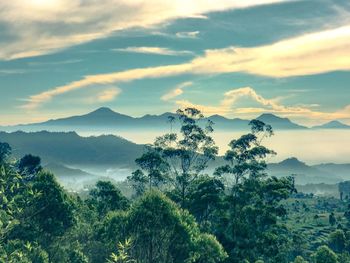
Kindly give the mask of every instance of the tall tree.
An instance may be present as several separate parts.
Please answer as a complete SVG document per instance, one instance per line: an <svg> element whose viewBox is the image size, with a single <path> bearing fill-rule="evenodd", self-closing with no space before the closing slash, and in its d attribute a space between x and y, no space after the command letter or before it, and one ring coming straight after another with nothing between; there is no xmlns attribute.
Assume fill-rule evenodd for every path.
<svg viewBox="0 0 350 263"><path fill-rule="evenodd" d="M210 135L213 131L213 122L208 121L203 125L204 116L200 111L194 108L187 108L183 110L177 110L177 114L181 127L179 133L171 133L157 138L154 145L162 154L162 157L166 160L169 165L170 173L172 176L172 182L175 188L175 194L179 197L182 207L186 207L186 201L189 188L191 184L206 167L209 161L214 159L219 149L215 145L214 141Z"/></svg>
<svg viewBox="0 0 350 263"><path fill-rule="evenodd" d="M280 201L287 198L294 190L294 183L292 178L266 178L266 166L265 157L276 153L261 144L264 138L271 136L273 133L272 127L258 120L254 120L250 122L251 132L242 136L238 139L232 140L229 145L230 149L226 153L224 158L228 164L216 168L215 174L219 176L227 176L232 179L231 193L227 198L227 208L229 212L228 221L225 214L222 221L224 225L216 227L223 232L219 235L230 254L230 258L234 261L246 259L253 261L262 258L272 260L286 260L286 255L283 255L288 240L287 235L287 230L284 226L279 224L277 218L285 215L286 211L280 203Z"/></svg>

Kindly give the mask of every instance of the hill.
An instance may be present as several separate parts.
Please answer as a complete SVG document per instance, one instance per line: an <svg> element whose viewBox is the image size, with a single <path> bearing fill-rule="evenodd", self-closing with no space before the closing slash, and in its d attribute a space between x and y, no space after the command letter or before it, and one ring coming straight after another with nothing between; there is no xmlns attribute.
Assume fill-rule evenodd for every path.
<svg viewBox="0 0 350 263"><path fill-rule="evenodd" d="M273 114L267 113L259 116L257 119L264 122L265 123L270 125L275 129L286 130L288 130L293 129L291 130L300 129L307 129L307 127L296 124L291 121L287 118L282 118L275 115Z"/></svg>
<svg viewBox="0 0 350 263"><path fill-rule="evenodd" d="M304 163L293 157L294 158L289 158L281 162L268 164L268 174L273 175L279 177L291 175L294 175L297 184L302 185L312 183L325 183L332 184L340 182L344 180L342 176L335 171L320 169L316 166L310 166ZM350 168L348 171L350 172Z"/></svg>
<svg viewBox="0 0 350 263"><path fill-rule="evenodd" d="M19 158L28 153L40 156L44 164L51 163L60 163L66 165L87 165L91 166L98 165L112 165L122 167L133 167L135 158L139 157L145 146L133 143L120 137L109 135L103 135L95 137L82 137L73 132L50 132L46 131L25 133L27 132L18 131L12 133L0 132L0 141L6 142L10 144L13 150L14 155Z"/></svg>

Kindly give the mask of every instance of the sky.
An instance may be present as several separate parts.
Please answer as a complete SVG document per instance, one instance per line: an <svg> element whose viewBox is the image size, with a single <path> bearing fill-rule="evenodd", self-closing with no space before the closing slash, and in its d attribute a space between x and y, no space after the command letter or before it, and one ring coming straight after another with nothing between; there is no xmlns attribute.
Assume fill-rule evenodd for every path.
<svg viewBox="0 0 350 263"><path fill-rule="evenodd" d="M39 122L49 119L86 113L100 107L109 107L118 112L134 116L149 114L158 114L184 107L197 107L207 115L219 114L231 118L254 118L263 113L272 113L309 126L321 124L333 120L338 120L350 125L350 2L345 0L146 0L13 0L0 2L0 125Z"/></svg>

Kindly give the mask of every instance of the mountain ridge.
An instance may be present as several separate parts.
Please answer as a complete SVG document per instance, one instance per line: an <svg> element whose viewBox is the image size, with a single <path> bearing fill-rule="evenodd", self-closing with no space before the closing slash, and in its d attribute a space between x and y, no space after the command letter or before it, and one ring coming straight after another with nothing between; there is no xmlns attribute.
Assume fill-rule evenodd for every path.
<svg viewBox="0 0 350 263"><path fill-rule="evenodd" d="M53 131L75 131L87 128L91 130L97 129L110 128L122 130L135 129L147 130L160 129L164 130L169 128L168 117L170 116L175 117L176 113L167 112L157 115L146 114L140 117L134 117L124 114L116 112L107 107L102 107L86 114L64 117L66 118L51 119L43 122L28 124L24 124L2 127L1 128L6 131L13 131L17 130L32 131L46 130ZM249 124L250 120L237 118L228 118L217 114L203 119L214 121L214 128L220 130L249 130ZM271 125L275 130L285 130L308 129L308 128L293 122L287 118L282 118L271 113L264 113L255 118ZM174 126L178 125L175 121Z"/></svg>

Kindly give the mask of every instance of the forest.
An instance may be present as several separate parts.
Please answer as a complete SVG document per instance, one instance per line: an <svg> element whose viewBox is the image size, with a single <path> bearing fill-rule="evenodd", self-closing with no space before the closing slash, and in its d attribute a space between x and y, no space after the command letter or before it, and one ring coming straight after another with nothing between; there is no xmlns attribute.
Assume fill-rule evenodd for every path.
<svg viewBox="0 0 350 263"><path fill-rule="evenodd" d="M179 130L171 128L170 132L158 137L152 145L147 145L135 162L138 168L123 182L98 181L91 189L78 191L67 191L57 181L54 174L42 168L40 157L28 154L19 159L13 158L11 146L6 142L0 142L0 262L9 263L21 262L26 263L70 262L75 263L133 263L275 263L341 263L350 262L350 203L349 198L321 197L296 191L294 176L286 174L282 177L269 176L266 172L266 158L277 153L264 146L264 140L274 134L273 127L259 120L249 121L251 132L227 142L230 149L222 156L218 156L218 149L211 135L215 127L213 122L205 118L201 112L193 107L177 111L176 116L169 117L170 126L176 121L181 125ZM212 174L208 174L207 168L215 158L223 158Z"/></svg>

